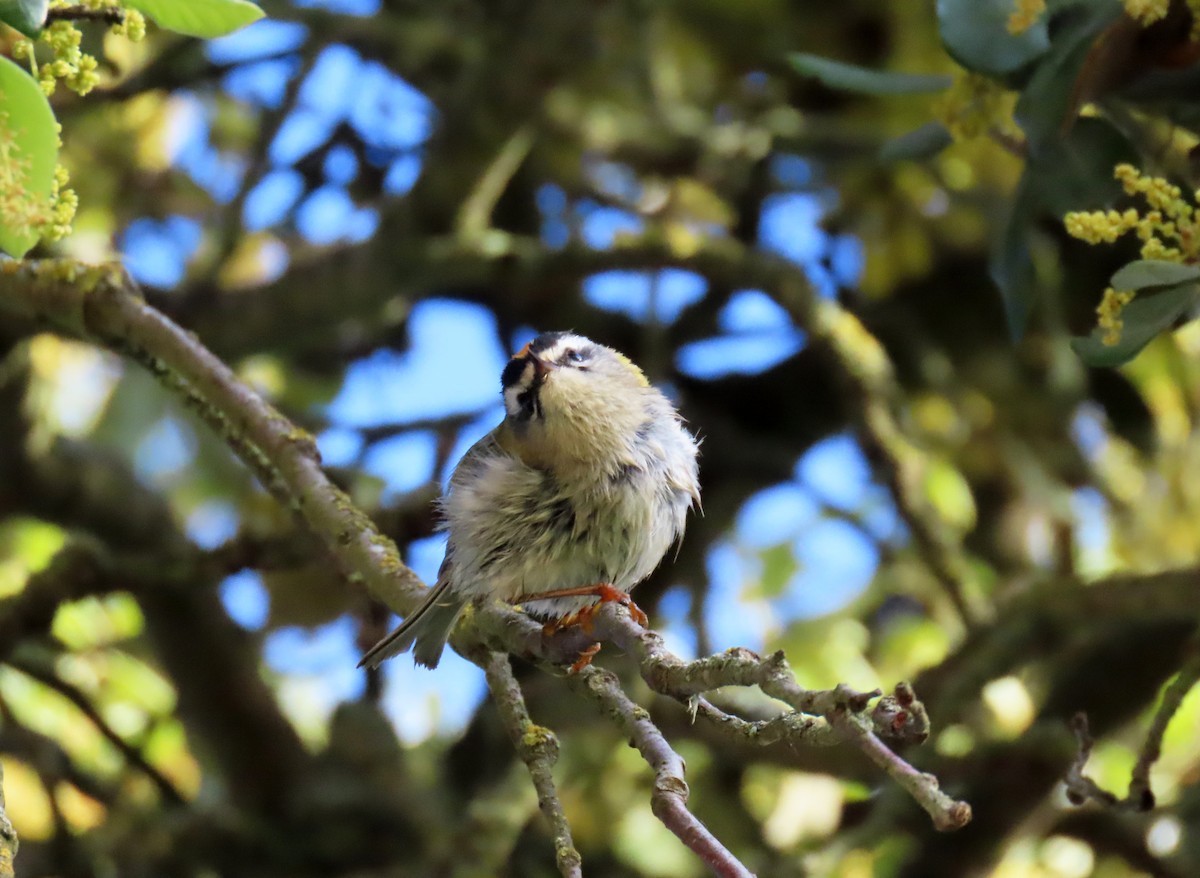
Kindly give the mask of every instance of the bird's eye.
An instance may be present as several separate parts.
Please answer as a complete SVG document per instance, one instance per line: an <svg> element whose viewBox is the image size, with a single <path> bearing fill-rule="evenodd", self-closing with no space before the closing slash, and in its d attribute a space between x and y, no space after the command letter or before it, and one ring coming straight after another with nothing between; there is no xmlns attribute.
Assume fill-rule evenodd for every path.
<svg viewBox="0 0 1200 878"><path fill-rule="evenodd" d="M573 363L581 363L587 358L582 352L574 348L570 348L565 351L563 355L564 360Z"/></svg>

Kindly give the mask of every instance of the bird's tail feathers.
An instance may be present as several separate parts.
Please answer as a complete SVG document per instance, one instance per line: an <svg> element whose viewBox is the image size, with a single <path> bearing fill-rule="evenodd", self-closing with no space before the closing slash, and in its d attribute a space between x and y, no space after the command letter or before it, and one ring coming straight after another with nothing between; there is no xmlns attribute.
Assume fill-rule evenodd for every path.
<svg viewBox="0 0 1200 878"><path fill-rule="evenodd" d="M450 593L448 580L441 580L430 592L422 603L394 630L368 651L357 666L374 668L388 658L412 649L416 663L429 668L436 667L451 631L466 604L466 600Z"/></svg>

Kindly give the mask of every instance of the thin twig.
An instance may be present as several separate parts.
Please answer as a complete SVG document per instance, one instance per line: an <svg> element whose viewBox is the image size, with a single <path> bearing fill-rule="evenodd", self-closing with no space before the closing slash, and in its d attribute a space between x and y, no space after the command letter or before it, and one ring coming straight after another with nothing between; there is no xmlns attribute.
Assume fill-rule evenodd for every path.
<svg viewBox="0 0 1200 878"><path fill-rule="evenodd" d="M6 663L23 674L56 691L73 704L122 755L129 764L147 776L159 789L165 800L173 804L183 804L186 800L172 782L148 761L143 753L118 734L103 718L94 706L78 688L64 681L47 669L35 666L31 663L10 658Z"/></svg>
<svg viewBox="0 0 1200 878"><path fill-rule="evenodd" d="M515 748L527 767L537 793L539 807L549 822L554 836L556 864L563 878L582 878L581 857L574 845L570 828L554 782L552 771L559 749L557 738L551 730L536 725L531 721L522 692L512 672L507 653L490 652L479 662L483 668L492 697Z"/></svg>
<svg viewBox="0 0 1200 878"><path fill-rule="evenodd" d="M242 215L249 194L270 167L269 149L296 105L300 90L316 63L318 42L308 40L302 50L304 58L299 70L290 76L278 107L263 112L254 142L247 150L248 161L235 195L221 210L221 215L214 224L218 230L218 240L214 247L215 255L210 264L209 278L197 288L207 294L216 290L216 274L224 267L245 232ZM194 307L197 303L190 299L187 306Z"/></svg>
<svg viewBox="0 0 1200 878"><path fill-rule="evenodd" d="M460 209L456 222L456 227L460 234L468 236L482 236L491 226L492 214L496 205L533 146L534 136L532 127L526 123L509 137L476 183Z"/></svg>
<svg viewBox="0 0 1200 878"><path fill-rule="evenodd" d="M595 633L637 656L642 675L652 690L685 702L692 697L725 686L756 686L801 714L825 718L847 709L855 713L863 712L871 701L879 697L881 692L857 693L845 686L830 690L806 690L797 683L782 650L764 658L747 649L735 648L687 663L667 649L660 634L633 623L627 613L607 612L596 616ZM875 711L875 731L887 738L908 743L922 743L929 735L929 718L906 684L899 684L894 694L881 700ZM821 743L819 726L807 727L805 734L813 736L813 743Z"/></svg>
<svg viewBox="0 0 1200 878"><path fill-rule="evenodd" d="M0 753L9 753L20 756L26 762L35 767L41 780L52 785L60 779L69 782L87 796L108 807L112 807L119 797L118 787L86 771L77 764L59 742L47 735L29 728L15 716L7 702L0 698L0 718L4 719L0 727Z"/></svg>
<svg viewBox="0 0 1200 878"><path fill-rule="evenodd" d="M1088 801L1095 801L1110 807L1138 812L1150 811L1155 807L1156 798L1151 788L1150 771L1161 755L1163 738L1168 727L1188 693L1200 682L1200 637L1194 637L1189 646L1189 655L1175 678L1166 688L1147 734L1132 772L1128 792L1123 799L1104 789L1083 773L1095 742L1091 738L1086 713L1077 713L1071 722L1078 742L1078 752L1065 778L1067 797L1074 805L1081 805Z"/></svg>
<svg viewBox="0 0 1200 878"><path fill-rule="evenodd" d="M572 678L572 688L594 700L630 740L655 772L655 781L651 799L652 811L681 841L707 864L714 874L723 878L753 878L752 874L686 807L689 792L684 776L685 765L682 759L670 746L647 712L634 703L623 691L617 678L611 672L594 667L588 667Z"/></svg>
<svg viewBox="0 0 1200 878"><path fill-rule="evenodd" d="M60 7L51 7L46 14L45 21L47 25L59 20L82 20L101 21L110 24L122 24L125 20L125 10L118 6L91 7L82 5L72 5Z"/></svg>
<svg viewBox="0 0 1200 878"><path fill-rule="evenodd" d="M958 830L971 821L971 806L942 792L935 776L921 773L884 744L879 735L900 741L923 742L929 735L929 718L909 685L900 682L891 696L880 698L870 716L865 712L871 701L882 695L879 691L860 693L842 685L830 690L808 690L798 685L782 651L763 658L748 650L738 648L688 663L667 651L659 634L636 626L623 608L598 615L595 629L637 655L644 679L653 690L686 702L704 692L727 685L757 686L766 694L781 701L800 714L823 717L828 726L824 728L798 719L782 720L763 737L765 729L747 725L741 728L750 742L772 743L785 735L798 743L827 744L832 736L854 744L927 811L939 831ZM700 714L726 728L738 728L738 720L727 718L710 705Z"/></svg>

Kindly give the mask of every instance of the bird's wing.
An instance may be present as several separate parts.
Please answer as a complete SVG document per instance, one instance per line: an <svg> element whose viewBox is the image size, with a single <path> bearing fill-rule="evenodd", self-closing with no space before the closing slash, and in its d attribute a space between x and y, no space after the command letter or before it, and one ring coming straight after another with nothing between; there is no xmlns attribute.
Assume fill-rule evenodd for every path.
<svg viewBox="0 0 1200 878"><path fill-rule="evenodd" d="M481 461L490 457L505 456L516 457L512 437L503 422L494 429L474 443L464 454L455 468L449 480L449 490L454 491L473 477L472 468Z"/></svg>

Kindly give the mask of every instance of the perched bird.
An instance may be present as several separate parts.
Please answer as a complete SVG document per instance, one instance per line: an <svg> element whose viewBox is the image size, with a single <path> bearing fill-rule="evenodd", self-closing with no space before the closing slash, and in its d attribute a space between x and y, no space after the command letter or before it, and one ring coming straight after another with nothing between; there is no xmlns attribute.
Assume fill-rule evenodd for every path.
<svg viewBox="0 0 1200 878"><path fill-rule="evenodd" d="M435 668L457 618L472 600L495 599L520 605L545 620L557 620L607 599L628 602L628 592L651 573L671 545L682 537L688 508L699 503L697 443L668 399L623 354L571 332L541 333L509 361L500 377L506 416L499 426L469 449L455 469L440 507L449 544L436 583L424 601L401 625L366 653L359 665L372 666L412 648L416 663Z"/></svg>

